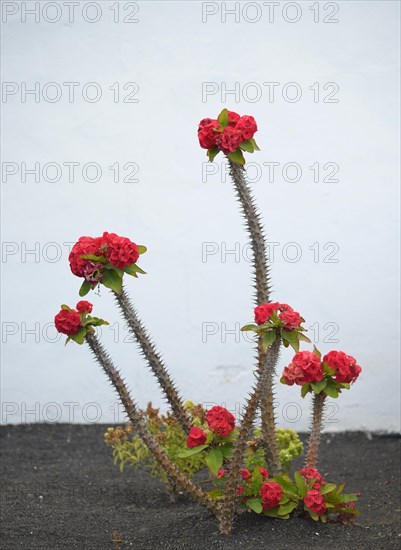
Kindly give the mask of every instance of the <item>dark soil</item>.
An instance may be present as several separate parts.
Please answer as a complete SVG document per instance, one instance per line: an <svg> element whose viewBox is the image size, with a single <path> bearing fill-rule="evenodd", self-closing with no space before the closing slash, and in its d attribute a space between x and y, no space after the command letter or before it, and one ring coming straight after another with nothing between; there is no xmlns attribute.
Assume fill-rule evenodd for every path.
<svg viewBox="0 0 401 550"><path fill-rule="evenodd" d="M171 504L162 484L146 474L128 468L121 474L118 468L114 467L110 449L102 442L106 426L54 425L1 426L1 547L6 550L21 549L57 550L62 549L96 550L133 548L142 550L169 549L201 550L215 547L223 550L244 549L300 550L313 548L334 550L357 549L399 549L401 544L399 467L400 463L400 439L396 436L368 435L360 432L324 435L322 439L320 469L331 482L346 481L348 492L361 491L359 525L322 524L298 518L285 521L259 517L255 514L244 514L237 519L234 536L226 537L219 535L216 520L209 513L182 495L176 504Z"/></svg>

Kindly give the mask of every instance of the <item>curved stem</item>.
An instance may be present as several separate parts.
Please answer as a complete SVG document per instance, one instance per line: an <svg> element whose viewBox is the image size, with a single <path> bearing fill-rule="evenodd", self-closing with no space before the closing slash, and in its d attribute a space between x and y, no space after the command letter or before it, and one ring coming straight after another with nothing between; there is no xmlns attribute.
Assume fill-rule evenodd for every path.
<svg viewBox="0 0 401 550"><path fill-rule="evenodd" d="M309 468L315 468L317 461L318 451L320 439L321 432L323 423L323 414L325 402L326 394L314 394L313 401L313 415L311 431L308 446L307 456L306 459L305 466Z"/></svg>
<svg viewBox="0 0 401 550"><path fill-rule="evenodd" d="M166 473L168 477L180 486L195 500L206 507L210 511L216 514L218 513L218 506L209 497L181 472L176 465L172 463L166 455L164 451L148 428L144 419L131 397L129 392L119 372L114 366L109 356L103 347L97 339L95 335L87 335L86 340L91 350L117 392L128 416L138 434L147 446Z"/></svg>
<svg viewBox="0 0 401 550"><path fill-rule="evenodd" d="M169 403L174 414L180 425L186 433L190 430L192 423L183 405L183 402L173 381L162 359L139 317L126 292L123 286L120 294L113 292L118 305L127 323L129 328L133 333L149 366L156 378Z"/></svg>

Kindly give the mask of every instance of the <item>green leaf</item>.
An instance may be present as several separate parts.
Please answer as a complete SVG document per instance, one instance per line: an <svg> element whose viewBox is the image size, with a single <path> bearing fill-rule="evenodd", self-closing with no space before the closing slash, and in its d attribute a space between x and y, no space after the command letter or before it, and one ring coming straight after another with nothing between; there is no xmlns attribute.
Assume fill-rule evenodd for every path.
<svg viewBox="0 0 401 550"><path fill-rule="evenodd" d="M232 454L233 446L233 444L231 443L227 443L227 444L220 446L221 451L222 451L224 459L225 458L230 458Z"/></svg>
<svg viewBox="0 0 401 550"><path fill-rule="evenodd" d="M80 256L80 258L94 261L98 263L103 263L103 264L107 263L107 259L105 257L101 256L94 255L92 254L87 254L89 255L84 255Z"/></svg>
<svg viewBox="0 0 401 550"><path fill-rule="evenodd" d="M305 397L308 392L309 394L310 388L310 384L308 383L306 384L304 384L301 389L301 395L303 398Z"/></svg>
<svg viewBox="0 0 401 550"><path fill-rule="evenodd" d="M122 279L118 273L113 269L106 269L103 274L101 283L106 287L109 288L115 292L115 293L120 294L122 289Z"/></svg>
<svg viewBox="0 0 401 550"><path fill-rule="evenodd" d="M303 477L299 472L295 472L295 478L296 484L298 488L298 493L299 495L302 499L306 496L307 492L307 485L304 478Z"/></svg>
<svg viewBox="0 0 401 550"><path fill-rule="evenodd" d="M256 513L259 514L261 513L263 509L261 500L259 499L253 498L255 499L248 499L246 503L246 506Z"/></svg>
<svg viewBox="0 0 401 550"><path fill-rule="evenodd" d="M262 345L265 351L266 350L270 347L269 346L273 344L276 339L276 331L273 329L272 329L265 333L262 341Z"/></svg>
<svg viewBox="0 0 401 550"><path fill-rule="evenodd" d="M242 152L238 147L234 152L231 152L227 154L227 157L232 161L241 165L245 164L245 159Z"/></svg>
<svg viewBox="0 0 401 550"><path fill-rule="evenodd" d="M255 152L254 151L254 147L250 140L246 140L240 144L240 148L245 151L251 153Z"/></svg>
<svg viewBox="0 0 401 550"><path fill-rule="evenodd" d="M72 311L70 307L64 304L61 305L61 310L65 310L70 312Z"/></svg>
<svg viewBox="0 0 401 550"><path fill-rule="evenodd" d="M209 159L209 162L213 162L213 161L220 151L219 147L216 145L207 151L207 155Z"/></svg>
<svg viewBox="0 0 401 550"><path fill-rule="evenodd" d="M285 385L287 384L287 383L284 377L281 377L280 380L281 383Z"/></svg>
<svg viewBox="0 0 401 550"><path fill-rule="evenodd" d="M319 515L308 508L306 507L307 510L309 514L314 521L319 521Z"/></svg>
<svg viewBox="0 0 401 550"><path fill-rule="evenodd" d="M325 379L322 380L314 383L311 383L311 386L315 393L318 394L325 388L327 384L327 380Z"/></svg>
<svg viewBox="0 0 401 550"><path fill-rule="evenodd" d="M140 255L146 253L147 251L147 247L143 245L137 245L138 252Z"/></svg>
<svg viewBox="0 0 401 550"><path fill-rule="evenodd" d="M249 324L244 326L241 328L241 331L252 331L257 332L259 328L258 325L253 324Z"/></svg>
<svg viewBox="0 0 401 550"><path fill-rule="evenodd" d="M219 500L220 498L224 497L224 491L221 490L217 488L215 488L207 492L208 496L215 500Z"/></svg>
<svg viewBox="0 0 401 550"><path fill-rule="evenodd" d="M218 121L220 125L223 129L228 126L229 122L228 114L228 110L227 109L223 109L219 115L218 117Z"/></svg>
<svg viewBox="0 0 401 550"><path fill-rule="evenodd" d="M322 364L323 368L323 372L329 376L331 376L336 373L336 370L330 367L330 366L323 362Z"/></svg>
<svg viewBox="0 0 401 550"><path fill-rule="evenodd" d="M278 509L277 513L280 515L285 515L289 514L297 507L298 503L297 501L291 501L285 504L281 504Z"/></svg>
<svg viewBox="0 0 401 550"><path fill-rule="evenodd" d="M85 340L86 332L86 331L85 327L81 327L76 334L70 336L71 339L78 344L83 344Z"/></svg>
<svg viewBox="0 0 401 550"><path fill-rule="evenodd" d="M125 267L123 271L128 274L138 273L145 274L147 273L139 267L135 264L131 264L131 265Z"/></svg>
<svg viewBox="0 0 401 550"><path fill-rule="evenodd" d="M335 490L337 486L335 485L337 484L325 483L327 484L322 484L320 487L320 491L322 495L329 493Z"/></svg>
<svg viewBox="0 0 401 550"><path fill-rule="evenodd" d="M321 352L315 347L317 346L314 346L313 353L320 358L321 356Z"/></svg>
<svg viewBox="0 0 401 550"><path fill-rule="evenodd" d="M274 478L275 482L276 480L282 488L284 493L288 494L292 496L298 496L298 493L297 488L290 478L287 475L283 474L285 475L275 476Z"/></svg>
<svg viewBox="0 0 401 550"><path fill-rule="evenodd" d="M87 325L98 326L105 325L109 325L109 322L106 321L102 319L95 317L88 317L85 322L85 326Z"/></svg>
<svg viewBox="0 0 401 550"><path fill-rule="evenodd" d="M216 475L218 474L218 470L219 470L223 463L223 454L220 448L219 447L215 447L211 449L206 458L206 463L211 471Z"/></svg>
<svg viewBox="0 0 401 550"><path fill-rule="evenodd" d="M293 348L296 353L299 351L299 333L296 331L287 331L283 329L281 329L281 335L284 343L286 340L290 346Z"/></svg>
<svg viewBox="0 0 401 550"><path fill-rule="evenodd" d="M298 332L298 336L299 340L300 340L304 341L308 343L311 343L311 340L305 335L301 332Z"/></svg>
<svg viewBox="0 0 401 550"><path fill-rule="evenodd" d="M255 151L260 151L260 149L256 143L255 139L254 138L250 138L248 141L252 144Z"/></svg>
<svg viewBox="0 0 401 550"><path fill-rule="evenodd" d="M82 284L79 291L79 296L82 297L88 294L91 289L91 283L85 280Z"/></svg>
<svg viewBox="0 0 401 550"><path fill-rule="evenodd" d="M191 449L185 449L178 454L178 458L186 458L190 456L194 455L202 451L208 447L208 445L201 445L194 447Z"/></svg>
<svg viewBox="0 0 401 550"><path fill-rule="evenodd" d="M324 389L324 393L330 397L335 398L337 398L339 394L338 389L337 389L332 381L333 380L328 380L326 387Z"/></svg>

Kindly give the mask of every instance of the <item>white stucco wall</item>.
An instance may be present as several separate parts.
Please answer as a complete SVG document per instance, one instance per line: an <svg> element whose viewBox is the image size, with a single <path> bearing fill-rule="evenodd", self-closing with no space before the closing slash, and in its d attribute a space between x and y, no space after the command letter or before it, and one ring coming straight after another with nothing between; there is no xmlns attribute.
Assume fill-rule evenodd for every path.
<svg viewBox="0 0 401 550"><path fill-rule="evenodd" d="M97 235L107 229L149 246L140 264L149 274L126 285L185 396L199 402L224 404L237 411L252 383L252 345L239 334L238 327L252 319L252 296L245 234L229 180L224 181L220 156L213 175L205 173L204 153L197 144L196 126L201 117L216 116L223 106L255 117L260 125L256 137L262 151L247 159L256 163L249 172L271 244L274 299L292 304L304 317L316 344L323 352L339 348L356 357L364 370L357 384L330 407L327 429L399 430L398 211L398 2L337 2L338 11L321 1L319 15L307 1L277 6L270 22L267 4L179 2L140 2L136 23L114 23L113 2L81 3L70 23L66 4L39 2L38 21L22 12L34 2L3 2L3 79L7 84L3 94L2 257L2 422L124 420L116 414L116 397L85 346L64 345L50 324L61 303L75 304L80 281L68 271L68 245L82 235ZM91 294L96 313L110 321L111 325L102 334L140 404L162 402L157 386L127 334L109 293L102 287L100 296ZM277 386L279 425L307 429L309 403L299 398L299 389ZM138 164L137 182L114 182L111 166L119 163L121 178L128 175L127 162ZM132 3L120 1L120 19L137 10ZM99 182L89 182L95 172L84 164L97 163L103 171ZM267 162L281 163L270 182ZM86 85L93 82L103 95L98 102L90 102L96 87ZM75 82L75 99L69 102L67 82ZM241 97L224 96L224 87L238 90ZM337 181L322 181L338 165ZM66 164L79 163L71 182ZM32 168L39 162L39 179L23 170ZM39 97L23 94L38 83ZM222 11L235 7L239 21ZM286 163L297 163L302 171L298 182L294 167ZM269 98L267 82L279 83ZM215 95L201 95L206 82ZM310 166L320 166L316 183ZM292 355L283 351L282 368ZM134 81L140 91L122 87ZM122 102L130 91L135 102ZM103 8L98 23L93 21L99 8ZM120 86L119 102L115 102L116 85ZM298 101L290 102L296 93L303 93Z"/></svg>

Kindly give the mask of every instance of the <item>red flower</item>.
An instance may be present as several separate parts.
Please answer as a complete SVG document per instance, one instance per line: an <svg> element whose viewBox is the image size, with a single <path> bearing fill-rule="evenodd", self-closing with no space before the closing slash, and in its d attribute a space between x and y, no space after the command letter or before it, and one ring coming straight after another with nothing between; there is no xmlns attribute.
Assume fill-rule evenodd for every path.
<svg viewBox="0 0 401 550"><path fill-rule="evenodd" d="M241 142L252 138L257 130L257 125L255 119L251 116L245 115L240 118L235 127L235 130L239 131L241 135Z"/></svg>
<svg viewBox="0 0 401 550"><path fill-rule="evenodd" d="M246 481L251 477L251 473L246 469L245 468L241 468L241 476L244 481Z"/></svg>
<svg viewBox="0 0 401 550"><path fill-rule="evenodd" d="M238 486L235 491L237 495L239 495L243 494L244 488L243 486Z"/></svg>
<svg viewBox="0 0 401 550"><path fill-rule="evenodd" d="M235 126L240 119L241 118L240 115L234 112L230 111L228 111L228 114L229 126L235 127Z"/></svg>
<svg viewBox="0 0 401 550"><path fill-rule="evenodd" d="M215 139L216 143L222 151L226 154L233 152L237 149L242 141L243 141L239 132L231 126L227 126L222 133L218 133Z"/></svg>
<svg viewBox="0 0 401 550"><path fill-rule="evenodd" d="M61 309L59 313L55 316L54 320L57 331L64 334L68 335L72 335L76 334L81 326L81 320L80 315L77 311L73 310L69 311L67 310Z"/></svg>
<svg viewBox="0 0 401 550"><path fill-rule="evenodd" d="M280 319L284 324L283 328L287 331L291 331L300 326L302 321L301 317L299 313L291 309L287 309L278 315Z"/></svg>
<svg viewBox="0 0 401 550"><path fill-rule="evenodd" d="M207 412L206 419L210 429L215 432L218 436L228 437L230 433L235 427L235 419L233 415L226 409L219 406L215 406Z"/></svg>
<svg viewBox="0 0 401 550"><path fill-rule="evenodd" d="M305 505L313 512L314 512L320 516L324 514L326 510L326 506L325 501L323 495L321 495L320 490L316 489L310 489L307 493L304 499Z"/></svg>
<svg viewBox="0 0 401 550"><path fill-rule="evenodd" d="M256 307L254 310L255 318L255 322L260 325L268 321L272 314L279 308L280 304L277 302L273 303L266 303Z"/></svg>
<svg viewBox="0 0 401 550"><path fill-rule="evenodd" d="M262 498L263 504L262 502L263 509L269 509L278 506L282 497L282 489L280 485L276 482L270 481L271 482L266 482L262 484L260 491Z"/></svg>
<svg viewBox="0 0 401 550"><path fill-rule="evenodd" d="M205 149L209 149L216 145L216 138L219 134L213 128L219 128L220 126L217 120L204 119L199 123L198 136L199 142L201 147Z"/></svg>
<svg viewBox="0 0 401 550"><path fill-rule="evenodd" d="M343 352L339 351L331 351L323 357L323 362L336 371L335 376L337 382L344 383L352 383L356 381L362 369L356 362L355 358L351 356L347 355Z"/></svg>
<svg viewBox="0 0 401 550"><path fill-rule="evenodd" d="M138 260L139 254L137 245L125 237L121 237L113 233L104 232L103 237L104 241L107 245L107 254L110 264L121 269L133 264Z"/></svg>
<svg viewBox="0 0 401 550"><path fill-rule="evenodd" d="M304 478L309 480L314 479L316 479L316 482L320 484L324 481L321 475L317 469L313 468L304 468L300 470L299 471L299 472Z"/></svg>
<svg viewBox="0 0 401 550"><path fill-rule="evenodd" d="M260 472L262 476L263 480L265 480L268 476L268 472L265 468L261 467L260 468Z"/></svg>
<svg viewBox="0 0 401 550"><path fill-rule="evenodd" d="M79 301L76 306L77 311L81 313L91 313L93 308L93 305L87 301Z"/></svg>
<svg viewBox="0 0 401 550"><path fill-rule="evenodd" d="M195 426L190 429L187 439L186 444L189 449L196 447L205 443L207 436L208 435L204 432L198 427Z"/></svg>
<svg viewBox="0 0 401 550"><path fill-rule="evenodd" d="M227 473L227 470L223 469L219 469L217 476L217 478L224 478L226 473Z"/></svg>
<svg viewBox="0 0 401 550"><path fill-rule="evenodd" d="M321 381L324 376L320 359L314 353L307 351L301 351L296 354L290 364L284 370L282 375L285 380L286 384L291 386L295 383L302 386L307 383Z"/></svg>
<svg viewBox="0 0 401 550"><path fill-rule="evenodd" d="M97 282L93 275L96 270L103 267L103 265L87 259L82 259L81 256L86 255L102 256L101 248L103 244L103 238L94 238L83 235L73 247L69 255L70 268L73 274L79 277L83 277L90 282Z"/></svg>

